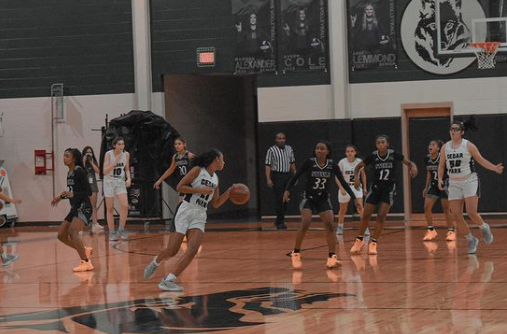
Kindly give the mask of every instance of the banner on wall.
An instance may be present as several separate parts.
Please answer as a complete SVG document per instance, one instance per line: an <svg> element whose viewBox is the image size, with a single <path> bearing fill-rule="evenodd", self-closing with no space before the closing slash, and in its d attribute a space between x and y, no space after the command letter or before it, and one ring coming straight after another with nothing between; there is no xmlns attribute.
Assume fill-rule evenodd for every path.
<svg viewBox="0 0 507 334"><path fill-rule="evenodd" d="M352 70L360 70L387 67L397 67L396 43L395 0L348 0L349 54L349 61Z"/></svg>
<svg viewBox="0 0 507 334"><path fill-rule="evenodd" d="M283 73L303 71L327 71L328 65L328 27L327 0L281 0L281 14L279 22L280 46L280 50Z"/></svg>
<svg viewBox="0 0 507 334"><path fill-rule="evenodd" d="M261 72L275 72L277 68L276 63L276 54L275 50L276 42L276 13L275 0L232 0L232 8L235 21L236 41L235 74L241 74Z"/></svg>

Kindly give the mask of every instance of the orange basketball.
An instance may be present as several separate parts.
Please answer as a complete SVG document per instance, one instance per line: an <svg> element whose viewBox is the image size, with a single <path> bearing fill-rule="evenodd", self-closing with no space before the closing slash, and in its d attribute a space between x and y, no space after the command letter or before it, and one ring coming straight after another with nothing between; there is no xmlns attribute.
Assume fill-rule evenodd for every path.
<svg viewBox="0 0 507 334"><path fill-rule="evenodd" d="M235 187L231 189L230 194L230 199L233 203L237 205L241 205L247 203L250 197L250 191L248 187L246 185L239 183L240 184L235 184Z"/></svg>

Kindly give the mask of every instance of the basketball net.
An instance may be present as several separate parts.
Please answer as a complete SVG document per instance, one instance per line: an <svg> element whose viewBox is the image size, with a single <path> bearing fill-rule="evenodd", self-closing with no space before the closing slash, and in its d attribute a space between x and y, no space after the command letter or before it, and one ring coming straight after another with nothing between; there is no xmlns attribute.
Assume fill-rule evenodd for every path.
<svg viewBox="0 0 507 334"><path fill-rule="evenodd" d="M473 50L477 57L478 61L478 69L491 69L495 68L495 57L498 51L498 47L500 46L501 42L483 42L479 43L472 43L470 44Z"/></svg>

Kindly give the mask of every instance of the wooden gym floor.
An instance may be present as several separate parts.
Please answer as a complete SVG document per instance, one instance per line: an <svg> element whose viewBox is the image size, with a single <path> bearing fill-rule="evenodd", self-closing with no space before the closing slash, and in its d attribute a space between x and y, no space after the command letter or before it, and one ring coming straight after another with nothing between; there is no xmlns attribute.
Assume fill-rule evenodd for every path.
<svg viewBox="0 0 507 334"><path fill-rule="evenodd" d="M303 246L303 270L292 270L290 258L284 255L292 249L296 231L256 231L252 230L208 231L205 236L202 252L178 280L185 289L183 294L160 292L157 285L174 260L165 263L150 282L142 279L144 267L167 241L170 235L155 227L131 233L131 242L110 243L104 234L85 234L85 242L94 247L93 263L96 269L92 272L73 274L72 269L78 262L77 253L56 241L56 228L32 228L0 229L6 247L21 255L19 261L0 269L0 333L205 333L441 333L507 333L507 229L494 227L495 242L489 246L481 242L477 256L467 255L465 241L450 243L444 241L445 230L439 230L440 241L425 243L421 241L424 230L387 229L380 241L378 256L359 255L351 257L349 253L356 231L346 230L339 246L343 267L337 270L325 270L326 252L324 231L314 229L309 232ZM472 232L480 236L479 229Z"/></svg>

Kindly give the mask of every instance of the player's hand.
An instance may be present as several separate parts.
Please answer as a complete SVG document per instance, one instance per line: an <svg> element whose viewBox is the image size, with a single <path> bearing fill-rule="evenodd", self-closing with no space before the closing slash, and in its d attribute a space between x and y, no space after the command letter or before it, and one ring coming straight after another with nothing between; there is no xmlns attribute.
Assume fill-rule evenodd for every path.
<svg viewBox="0 0 507 334"><path fill-rule="evenodd" d="M354 187L357 191L358 190L360 189L360 185L359 180L358 178L355 178L354 183Z"/></svg>
<svg viewBox="0 0 507 334"><path fill-rule="evenodd" d="M272 180L270 179L268 180L267 181L267 185L269 188L273 188L274 185Z"/></svg>
<svg viewBox="0 0 507 334"><path fill-rule="evenodd" d="M340 189L340 192L342 196L344 196L348 193L343 189Z"/></svg>
<svg viewBox="0 0 507 334"><path fill-rule="evenodd" d="M199 193L206 195L211 195L213 191L213 189L209 187L203 187L199 189Z"/></svg>
<svg viewBox="0 0 507 334"><path fill-rule="evenodd" d="M290 193L289 191L285 191L283 197L283 202L288 203L290 200Z"/></svg>
<svg viewBox="0 0 507 334"><path fill-rule="evenodd" d="M423 190L422 196L423 198L427 198L426 197L428 191L426 188Z"/></svg>
<svg viewBox="0 0 507 334"><path fill-rule="evenodd" d="M21 199L13 198L14 199L10 202L13 204L21 204L22 202L22 200Z"/></svg>
<svg viewBox="0 0 507 334"><path fill-rule="evenodd" d="M497 164L494 168L494 171L499 174L502 174L504 169L503 163L501 163Z"/></svg>
<svg viewBox="0 0 507 334"><path fill-rule="evenodd" d="M154 184L153 188L156 189L160 189L161 184L162 182L161 180L157 180Z"/></svg>
<svg viewBox="0 0 507 334"><path fill-rule="evenodd" d="M363 189L363 193L365 196L368 192L367 187L364 187Z"/></svg>
<svg viewBox="0 0 507 334"><path fill-rule="evenodd" d="M125 183L126 188L129 188L132 184L132 183L131 179L127 179Z"/></svg>
<svg viewBox="0 0 507 334"><path fill-rule="evenodd" d="M438 186L439 190L443 191L444 189L444 184L443 180L439 178L438 181Z"/></svg>
<svg viewBox="0 0 507 334"><path fill-rule="evenodd" d="M52 200L51 205L52 206L54 207L58 205L58 203L63 199L59 196L56 197Z"/></svg>
<svg viewBox="0 0 507 334"><path fill-rule="evenodd" d="M410 176L413 178L415 178L417 176L418 172L417 166L414 164L412 164L410 169L409 172Z"/></svg>

